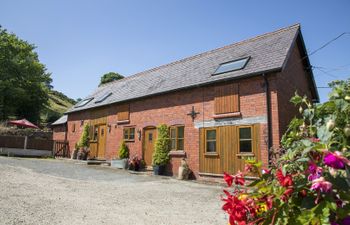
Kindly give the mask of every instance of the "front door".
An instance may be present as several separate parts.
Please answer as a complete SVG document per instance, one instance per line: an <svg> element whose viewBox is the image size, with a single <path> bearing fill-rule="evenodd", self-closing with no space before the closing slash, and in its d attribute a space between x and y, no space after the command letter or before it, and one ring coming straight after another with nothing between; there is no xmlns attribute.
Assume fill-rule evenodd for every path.
<svg viewBox="0 0 350 225"><path fill-rule="evenodd" d="M144 135L143 154L143 158L147 166L152 166L152 156L154 151L155 143L157 136L157 132L156 128L150 128L144 130Z"/></svg>
<svg viewBox="0 0 350 225"><path fill-rule="evenodd" d="M102 159L106 158L105 157L105 151L106 135L106 125L102 125L98 126L98 143L97 158Z"/></svg>

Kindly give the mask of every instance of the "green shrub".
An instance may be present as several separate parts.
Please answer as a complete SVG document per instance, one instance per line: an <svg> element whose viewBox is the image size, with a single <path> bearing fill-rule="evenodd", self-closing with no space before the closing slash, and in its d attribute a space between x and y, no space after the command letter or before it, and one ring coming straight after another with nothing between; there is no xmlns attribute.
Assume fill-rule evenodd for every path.
<svg viewBox="0 0 350 225"><path fill-rule="evenodd" d="M122 159L129 158L129 151L128 147L125 142L126 141L122 141L122 142L119 149L119 158Z"/></svg>
<svg viewBox="0 0 350 225"><path fill-rule="evenodd" d="M159 165L157 166L166 165L169 161L170 159L168 154L170 150L170 142L169 131L168 127L164 124L163 124L158 127L158 136L155 145L155 150L153 154L153 165Z"/></svg>
<svg viewBox="0 0 350 225"><path fill-rule="evenodd" d="M233 176L225 173L224 178L229 186L235 184L232 192L225 191L226 195L225 202L223 209L229 214L230 224L261 224L265 225L276 224L314 225L327 224L337 225L344 224L349 224L350 218L350 96L350 79L345 81L335 81L330 84L332 91L327 102L320 104L312 104L307 98L296 94L290 101L299 107L300 117L293 119L281 141L283 155L272 163L269 169L264 169L258 179L248 185L248 189L239 187L245 184L244 176L253 170L261 170L261 164L246 161L245 171Z"/></svg>
<svg viewBox="0 0 350 225"><path fill-rule="evenodd" d="M89 147L89 139L90 141L89 134L89 125L87 124L85 124L83 130L83 132L80 138L78 146L81 147Z"/></svg>

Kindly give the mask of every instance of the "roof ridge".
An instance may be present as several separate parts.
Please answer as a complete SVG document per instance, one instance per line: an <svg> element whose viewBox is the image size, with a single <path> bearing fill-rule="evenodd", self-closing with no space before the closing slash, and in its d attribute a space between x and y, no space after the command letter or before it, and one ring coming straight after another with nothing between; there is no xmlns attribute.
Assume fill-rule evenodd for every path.
<svg viewBox="0 0 350 225"><path fill-rule="evenodd" d="M99 87L104 87L120 82L133 78L143 75L143 74L158 70L164 67L170 66L176 64L193 59L197 58L201 56L225 49L234 46L243 44L247 42L254 41L261 38L268 36L277 34L284 31L297 27L300 28L300 23L295 23L295 24L285 27L281 28L277 30L258 35L244 40L233 43L217 48L210 50L197 54L187 57L165 64L149 69L142 71L126 77L122 79L117 80L104 84L103 84Z"/></svg>

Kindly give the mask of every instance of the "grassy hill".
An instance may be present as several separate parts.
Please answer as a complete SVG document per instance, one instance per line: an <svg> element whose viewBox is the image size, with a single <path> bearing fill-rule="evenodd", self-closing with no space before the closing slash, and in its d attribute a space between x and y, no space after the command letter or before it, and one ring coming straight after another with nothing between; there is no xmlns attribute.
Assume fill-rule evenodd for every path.
<svg viewBox="0 0 350 225"><path fill-rule="evenodd" d="M76 101L68 97L62 93L54 90L51 90L49 94L49 99L48 104L49 106L44 110L43 111L41 115L41 120L45 123L51 123L53 122L63 115L64 112L66 111L76 103Z"/></svg>

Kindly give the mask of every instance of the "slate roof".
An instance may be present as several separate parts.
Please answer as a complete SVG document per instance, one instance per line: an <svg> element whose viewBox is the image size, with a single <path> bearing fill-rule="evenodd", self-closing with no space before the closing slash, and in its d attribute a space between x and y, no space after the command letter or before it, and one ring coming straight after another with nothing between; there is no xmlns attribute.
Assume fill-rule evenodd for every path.
<svg viewBox="0 0 350 225"><path fill-rule="evenodd" d="M136 74L98 87L93 93L85 98L95 97L95 98L83 107L73 107L66 112L69 113L110 104L139 98L196 86L217 82L260 74L266 72L278 71L282 69L292 45L300 31L300 25L297 24L269 33L264 34L250 39L229 45L180 60L142 72ZM242 58L247 56L251 57L244 69L213 76L212 75L220 64ZM112 92L112 95L99 104L94 101L108 92Z"/></svg>
<svg viewBox="0 0 350 225"><path fill-rule="evenodd" d="M64 124L67 122L67 117L69 116L66 115L64 115L57 120L50 125L52 126Z"/></svg>

